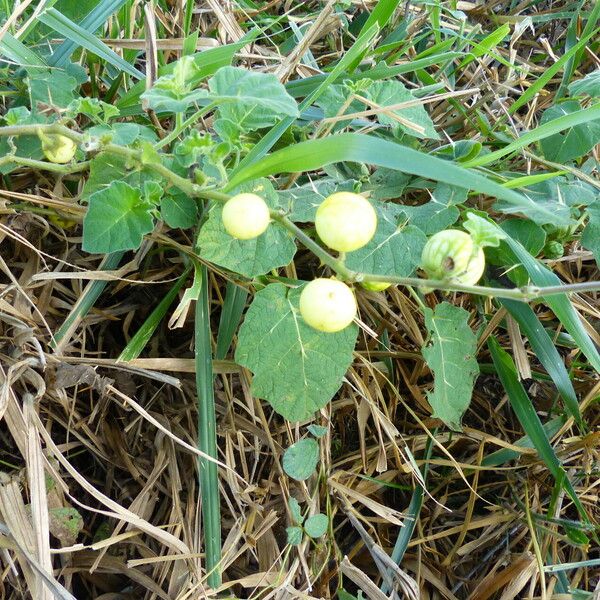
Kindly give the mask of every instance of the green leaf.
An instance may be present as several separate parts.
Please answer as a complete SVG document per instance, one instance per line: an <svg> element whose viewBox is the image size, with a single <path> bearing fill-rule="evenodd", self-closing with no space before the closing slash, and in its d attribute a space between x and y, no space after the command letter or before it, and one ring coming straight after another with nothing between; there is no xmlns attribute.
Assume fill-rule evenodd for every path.
<svg viewBox="0 0 600 600"><path fill-rule="evenodd" d="M600 372L600 354L586 331L576 310L566 295L543 296L544 302L549 306L582 351L596 371ZM507 244L514 254L516 258L524 266L535 285L539 287L561 285L561 281L555 274L541 264L526 251L520 243L508 237L503 243Z"/></svg>
<svg viewBox="0 0 600 600"><path fill-rule="evenodd" d="M10 144L8 138L4 137L0 138L0 156L6 156L14 152L12 145L14 143L17 156L39 160L43 157L40 140L37 135L29 135L27 136L19 136L12 139ZM4 117L5 121L7 125L22 125L40 123L45 123L44 116L37 113L32 114L27 108L21 106L10 109ZM7 163L0 166L0 173L6 174L10 172L18 166L14 163Z"/></svg>
<svg viewBox="0 0 600 600"><path fill-rule="evenodd" d="M585 155L600 141L600 119L577 125L571 128L541 140L540 144L544 155L547 159L556 162L565 163ZM569 114L576 113L581 110L581 106L577 100L571 100L552 106L544 112L540 121L542 125Z"/></svg>
<svg viewBox="0 0 600 600"><path fill-rule="evenodd" d="M43 72L36 68L25 80L29 87L32 111L37 112L45 112L48 107L57 108L66 108L73 101L76 92L79 87L75 78L69 75L64 71L55 69L51 71Z"/></svg>
<svg viewBox="0 0 600 600"><path fill-rule="evenodd" d="M177 143L175 147L175 154L178 161L183 167L188 167L199 162L200 157L211 152L214 143L209 133L202 133L195 128L190 134Z"/></svg>
<svg viewBox="0 0 600 600"><path fill-rule="evenodd" d="M463 226L470 234L475 243L481 247L499 247L500 240L507 236L503 230L499 229L495 224L490 222L489 220L478 215L473 212L469 212Z"/></svg>
<svg viewBox="0 0 600 600"><path fill-rule="evenodd" d="M456 222L460 214L459 209L454 205L464 203L467 198L467 192L464 188L460 188L442 183L439 183L432 192L430 201L418 206L402 206L402 212L407 215L410 223L416 226L427 235L431 235L447 228Z"/></svg>
<svg viewBox="0 0 600 600"><path fill-rule="evenodd" d="M516 210L520 211L529 207L533 204L531 200L515 192L497 184L479 173L456 165L450 162L377 137L355 133L345 133L302 142L277 151L237 171L225 189L230 190L246 180L278 173L300 172L313 171L334 163L348 161L376 165L446 183L461 188L470 189L505 200L513 204Z"/></svg>
<svg viewBox="0 0 600 600"><path fill-rule="evenodd" d="M292 522L298 524L302 524L303 520L301 509L299 504L297 500L292 496L290 496L288 504L292 518Z"/></svg>
<svg viewBox="0 0 600 600"><path fill-rule="evenodd" d="M194 89L194 82L200 69L198 62L191 56L182 56L174 65L172 72L161 76L155 82L152 88L141 95L142 100L146 102L147 106L156 111L161 111L177 113L185 112L188 107L199 100L207 97L208 93L205 89Z"/></svg>
<svg viewBox="0 0 600 600"><path fill-rule="evenodd" d="M600 200L598 200L590 205L587 210L589 219L587 224L583 231L581 239L581 243L584 248L593 252L596 262L600 267Z"/></svg>
<svg viewBox="0 0 600 600"><path fill-rule="evenodd" d="M83 238L82 247L84 251L92 253L109 253L121 250L137 249L140 245L144 235L153 230L154 220L151 212L154 208L153 204L142 199L142 192L121 181L115 181L105 189L96 192L90 196L88 209L83 222Z"/></svg>
<svg viewBox="0 0 600 600"><path fill-rule="evenodd" d="M287 543L293 546L299 545L302 541L303 535L303 531L299 526L286 527Z"/></svg>
<svg viewBox="0 0 600 600"><path fill-rule="evenodd" d="M198 217L198 209L196 201L188 196L181 192L177 192L163 198L160 205L161 217L169 227L186 229L195 225Z"/></svg>
<svg viewBox="0 0 600 600"><path fill-rule="evenodd" d="M531 401L518 378L516 368L512 359L492 335L488 339L488 344L494 365L505 390L506 390L510 403L522 427L532 442L540 457L557 482L565 491L576 505L582 517L587 518L585 511L562 465L557 457Z"/></svg>
<svg viewBox="0 0 600 600"><path fill-rule="evenodd" d="M289 264L293 258L296 251L296 245L293 235L278 223L272 222L264 233L256 238L248 240L236 239L227 233L222 222L222 205L214 204L210 209L208 219L201 228L198 240L201 257L210 262L248 277L252 277L264 274L275 268ZM277 208L277 196L269 180L258 180L239 187L236 192L252 192L261 195L270 208Z"/></svg>
<svg viewBox="0 0 600 600"><path fill-rule="evenodd" d="M47 8L39 14L37 18L42 22L66 38L83 47L108 63L129 74L137 79L144 79L145 75L117 54L98 38L82 27L69 19L64 15L53 8Z"/></svg>
<svg viewBox="0 0 600 600"><path fill-rule="evenodd" d="M510 25L507 22L489 34L478 43L473 43L473 46L467 57L464 58L458 66L456 70L461 70L473 61L480 57L490 53L496 46L498 46L510 32Z"/></svg>
<svg viewBox="0 0 600 600"><path fill-rule="evenodd" d="M326 434L328 430L327 427L322 426L314 424L310 424L307 429L310 433L317 438L321 438L322 437Z"/></svg>
<svg viewBox="0 0 600 600"><path fill-rule="evenodd" d="M375 206L378 217L377 229L374 236L370 242L360 249L347 254L346 263L348 268L361 272L365 272L380 275L411 276L420 264L422 251L427 241L425 234L419 228L404 222L399 222L402 218L400 205L377 203Z"/></svg>
<svg viewBox="0 0 600 600"><path fill-rule="evenodd" d="M532 308L526 303L501 298L502 303L510 314L518 323L521 331L528 339L535 356L548 372L562 397L568 413L579 425L583 426L576 394L572 383L563 361L549 335L544 328Z"/></svg>
<svg viewBox="0 0 600 600"><path fill-rule="evenodd" d="M138 139L142 139L153 142L156 142L156 136L152 129L145 126L132 123L124 123L118 122L111 125L101 124L86 129L86 134L92 137L97 137L104 141L108 141L118 145L126 146L131 144ZM100 156L106 156L105 153Z"/></svg>
<svg viewBox="0 0 600 600"><path fill-rule="evenodd" d="M315 539L320 537L326 533L329 526L329 520L327 516L321 513L314 515L307 518L304 524L304 530L311 538Z"/></svg>
<svg viewBox="0 0 600 600"><path fill-rule="evenodd" d="M428 339L421 352L434 375L434 390L427 397L433 409L433 416L439 418L451 429L459 429L462 416L470 404L474 382L479 372L476 356L477 340L468 324L469 314L466 310L452 305L446 301L436 306L435 311L425 307L425 323L428 333Z"/></svg>
<svg viewBox="0 0 600 600"><path fill-rule="evenodd" d="M546 233L544 229L530 220L522 219L507 219L501 223L501 228L511 237L521 243L524 247L532 256L536 256L543 248L546 242Z"/></svg>
<svg viewBox="0 0 600 600"><path fill-rule="evenodd" d="M351 363L358 330L354 324L337 333L326 333L315 330L305 323L299 313L299 298L302 288L288 289L282 284L270 284L255 295L239 333L235 359L237 363L251 370L254 374L252 389L255 395L268 401L279 414L292 421L306 420L328 403L340 387L344 376Z"/></svg>
<svg viewBox="0 0 600 600"><path fill-rule="evenodd" d="M118 116L120 113L119 109L115 106L102 101L96 98L84 97L82 98L77 98L68 105L66 113L69 117L74 118L80 114L84 114L96 123L107 123L111 119ZM129 124L123 123L122 125L129 125L136 128L135 124Z"/></svg>
<svg viewBox="0 0 600 600"><path fill-rule="evenodd" d="M279 119L283 117L299 117L299 112L296 102L287 92L276 76L272 74L256 72L241 68L228 66L220 69L208 82L210 91L209 98L217 104L220 117L234 122L247 131L255 130L273 125Z"/></svg>
<svg viewBox="0 0 600 600"><path fill-rule="evenodd" d="M591 97L600 97L600 69L596 69L581 79L574 81L568 86L569 92L571 96L580 96L587 95Z"/></svg>
<svg viewBox="0 0 600 600"><path fill-rule="evenodd" d="M315 471L319 456L319 447L317 442L312 438L306 438L300 440L288 448L284 452L282 464L285 472L289 477L299 481L303 481L309 478Z"/></svg>
<svg viewBox="0 0 600 600"><path fill-rule="evenodd" d="M91 160L90 167L90 174L84 186L82 193L82 198L87 198L92 194L98 191L106 188L116 181L122 181L135 188L141 188L145 181L158 181L162 178L148 165L140 165L139 161L131 165L126 157L108 152L102 152Z"/></svg>

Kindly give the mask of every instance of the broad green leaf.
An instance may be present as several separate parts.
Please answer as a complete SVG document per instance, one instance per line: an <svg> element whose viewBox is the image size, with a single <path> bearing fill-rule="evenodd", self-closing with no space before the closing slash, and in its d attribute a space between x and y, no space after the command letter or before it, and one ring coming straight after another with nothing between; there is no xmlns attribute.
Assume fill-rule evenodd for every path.
<svg viewBox="0 0 600 600"><path fill-rule="evenodd" d="M306 325L299 313L299 298L302 288L288 289L282 284L270 284L255 295L239 333L235 359L237 363L251 370L254 374L252 389L255 395L268 401L279 414L292 421L306 420L326 405L341 386L343 377L351 364L353 351L358 331L354 324L337 333L322 333Z"/></svg>
<svg viewBox="0 0 600 600"><path fill-rule="evenodd" d="M406 224L406 220L400 212L401 206L390 204L377 203L375 207L378 215L377 231L371 241L363 247L347 254L346 263L349 268L357 271L381 275L411 276L419 265L423 248L428 240L425 235L418 227Z"/></svg>
<svg viewBox="0 0 600 600"><path fill-rule="evenodd" d="M442 182L465 189L470 189L502 199L513 204L516 210L522 210L532 206L533 202L524 196L497 184L479 173L456 165L448 161L429 155L399 144L368 135L356 133L345 133L302 142L277 151L239 170L232 178L226 188L230 190L246 180L278 173L300 172L313 171L334 163L348 161L376 165Z"/></svg>
<svg viewBox="0 0 600 600"><path fill-rule="evenodd" d="M315 539L320 537L324 535L327 531L329 524L329 520L327 516L321 513L314 515L307 518L304 524L304 530L311 538Z"/></svg>
<svg viewBox="0 0 600 600"><path fill-rule="evenodd" d="M303 535L303 531L301 527L296 526L286 527L287 543L293 546L299 545L302 541Z"/></svg>
<svg viewBox="0 0 600 600"><path fill-rule="evenodd" d="M514 218L503 221L500 226L509 236L521 243L524 247L532 256L536 256L543 248L546 242L546 233L544 229L530 220Z"/></svg>
<svg viewBox="0 0 600 600"><path fill-rule="evenodd" d="M104 141L109 141L117 145L127 146L139 139L146 140L152 142L156 141L156 135L153 130L146 126L133 123L124 123L118 122L110 125L102 124L91 127L86 129L86 133L92 137L97 137Z"/></svg>
<svg viewBox="0 0 600 600"><path fill-rule="evenodd" d="M191 105L207 97L208 93L204 88L196 89L194 83L200 70L200 66L193 56L182 56L175 64L172 72L161 76L154 83L153 87L141 95L142 100L146 103L148 107L156 111L162 111L176 113L182 113Z"/></svg>
<svg viewBox="0 0 600 600"><path fill-rule="evenodd" d="M428 400L433 409L433 416L440 419L451 429L460 429L461 418L470 403L475 379L479 372L476 356L477 340L468 324L469 312L446 302L436 305L435 311L425 307L425 323L428 333L428 339L421 352L434 376L434 389L428 396Z"/></svg>
<svg viewBox="0 0 600 600"><path fill-rule="evenodd" d="M521 331L528 339L535 356L548 372L562 397L568 413L582 427L582 423L577 397L572 383L563 361L552 340L542 325L532 308L526 303L505 299L501 299L500 301L519 325Z"/></svg>
<svg viewBox="0 0 600 600"><path fill-rule="evenodd" d="M298 524L302 524L303 520L301 509L299 504L297 500L292 496L290 496L288 505L289 505L290 512L292 517L292 522Z"/></svg>
<svg viewBox="0 0 600 600"><path fill-rule="evenodd" d="M310 424L307 429L314 436L318 438L323 437L327 432L328 431L327 427L322 426L314 424Z"/></svg>
<svg viewBox="0 0 600 600"><path fill-rule="evenodd" d="M293 258L296 251L296 246L294 236L277 222L272 222L264 233L256 238L248 240L241 240L233 237L227 233L222 222L222 205L214 204L210 209L208 219L201 228L198 240L201 257L208 261L246 276L251 277L264 274L275 268L289 264ZM235 193L250 192L261 195L270 208L277 208L277 196L269 180L258 180L239 187Z"/></svg>
<svg viewBox="0 0 600 600"><path fill-rule="evenodd" d="M573 339L596 371L600 372L600 354L586 331L576 310L566 295L543 296L544 302L548 305ZM561 281L558 277L529 254L518 241L506 238L503 243L507 244L514 254L516 258L526 269L534 285L539 287L561 285Z"/></svg>
<svg viewBox="0 0 600 600"><path fill-rule="evenodd" d="M367 182L363 185L362 189L370 191L370 198L374 200L383 200L396 199L400 198L411 179L409 175L383 167L375 170Z"/></svg>
<svg viewBox="0 0 600 600"><path fill-rule="evenodd" d="M544 155L549 160L564 163L580 157L589 152L600 140L600 119L583 124L577 125L571 128L541 140L540 144ZM571 100L552 106L543 113L540 121L542 125L569 114L575 113L581 110L581 106L577 100Z"/></svg>
<svg viewBox="0 0 600 600"><path fill-rule="evenodd" d="M141 188L145 181L158 181L162 178L153 170L151 165L141 165L137 160L134 164L129 163L126 157L108 152L102 152L91 160L90 167L90 174L83 188L82 194L82 198L86 199L92 194L98 191L106 188L116 181L122 181L135 188Z"/></svg>
<svg viewBox="0 0 600 600"><path fill-rule="evenodd" d="M580 96L587 95L591 97L600 97L600 69L596 69L581 79L571 82L568 88L571 96Z"/></svg>
<svg viewBox="0 0 600 600"><path fill-rule="evenodd" d="M309 478L315 471L319 456L319 447L317 442L312 438L306 438L298 441L284 451L282 465L284 470L287 475L298 481L303 481Z"/></svg>
<svg viewBox="0 0 600 600"><path fill-rule="evenodd" d="M577 507L582 517L586 518L586 513L562 465L554 452L540 419L531 401L518 378L516 368L511 357L500 345L494 337L490 336L488 340L488 346L490 350L493 362L501 382L506 391L511 405L521 425L546 466L557 482L566 492Z"/></svg>
<svg viewBox="0 0 600 600"><path fill-rule="evenodd" d="M581 238L581 243L584 248L593 252L596 262L600 267L600 200L598 200L589 206L587 210L589 219L587 224L583 231Z"/></svg>
<svg viewBox="0 0 600 600"><path fill-rule="evenodd" d="M107 123L111 119L118 116L120 113L119 109L115 106L102 101L96 98L84 97L75 99L68 105L66 113L69 117L74 118L79 114L83 114L90 118L94 123ZM135 128L135 125L123 123L119 125L130 125Z"/></svg>
<svg viewBox="0 0 600 600"><path fill-rule="evenodd" d="M66 108L72 102L79 87L75 78L69 75L64 71L56 69L45 72L36 69L27 77L26 82L29 86L31 106L33 112L45 112L50 107L60 109Z"/></svg>
<svg viewBox="0 0 600 600"><path fill-rule="evenodd" d="M597 191L588 183L559 176L529 186L521 190L522 194L528 197L532 202L531 206L519 211L533 221L539 225L551 224L561 226L567 226L572 222L573 208L584 206L594 201L597 196ZM495 209L508 214L516 212L513 206L500 200L493 205Z"/></svg>
<svg viewBox="0 0 600 600"><path fill-rule="evenodd" d="M460 188L442 183L439 183L431 193L431 199L427 202L419 206L402 206L402 212L407 215L410 223L418 227L427 235L431 235L447 228L458 220L460 213L458 209L455 205L464 203L467 198L467 192L464 188Z"/></svg>
<svg viewBox="0 0 600 600"><path fill-rule="evenodd" d="M160 205L161 217L169 227L186 229L195 225L198 217L197 201L181 192L177 191L163 198Z"/></svg>
<svg viewBox="0 0 600 600"><path fill-rule="evenodd" d="M152 215L154 204L143 199L141 191L132 187L121 181L115 181L106 188L96 192L89 197L89 206L83 222L83 238L82 247L84 251L92 253L110 253L122 250L137 249L140 245L144 235L152 231L154 224L154 219Z"/></svg>
<svg viewBox="0 0 600 600"><path fill-rule="evenodd" d="M283 117L299 117L299 112L296 102L287 92L284 87L274 74L255 72L242 68L226 66L220 69L209 81L209 98L217 104L220 117L234 122L247 131L255 130L273 125L279 119Z"/></svg>
<svg viewBox="0 0 600 600"><path fill-rule="evenodd" d="M215 144L211 137L208 133L202 133L195 128L191 133L178 142L175 148L175 155L179 163L185 167L189 167L194 164L199 162L200 157L209 153Z"/></svg>

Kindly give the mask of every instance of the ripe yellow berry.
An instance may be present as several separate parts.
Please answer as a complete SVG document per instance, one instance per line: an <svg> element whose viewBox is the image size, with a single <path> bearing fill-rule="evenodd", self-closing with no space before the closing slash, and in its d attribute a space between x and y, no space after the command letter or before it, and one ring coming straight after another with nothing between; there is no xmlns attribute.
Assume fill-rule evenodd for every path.
<svg viewBox="0 0 600 600"><path fill-rule="evenodd" d="M300 296L299 306L301 315L306 323L317 330L331 333L339 331L351 324L357 312L356 300L352 291L345 283L335 279L319 278L312 281L305 286Z"/></svg>
<svg viewBox="0 0 600 600"><path fill-rule="evenodd" d="M349 252L361 248L371 240L377 228L377 215L371 204L361 195L349 192L337 192L326 198L317 209L315 221L316 230L320 238L328 247L340 252Z"/></svg>
<svg viewBox="0 0 600 600"><path fill-rule="evenodd" d="M47 134L40 131L39 136L42 146L42 150L47 160L53 163L64 164L70 162L74 157L77 147L76 143L68 137L58 134Z"/></svg>
<svg viewBox="0 0 600 600"><path fill-rule="evenodd" d="M263 199L259 196L252 193L240 193L229 199L225 204L222 211L222 221L226 231L233 237L244 240L256 238L266 231L270 222L270 215L269 208Z"/></svg>

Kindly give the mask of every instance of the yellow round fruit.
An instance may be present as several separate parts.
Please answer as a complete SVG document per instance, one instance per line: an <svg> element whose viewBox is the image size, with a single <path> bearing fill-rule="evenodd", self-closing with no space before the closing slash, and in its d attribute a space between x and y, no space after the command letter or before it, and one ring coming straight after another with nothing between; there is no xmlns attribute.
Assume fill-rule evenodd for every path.
<svg viewBox="0 0 600 600"><path fill-rule="evenodd" d="M251 193L240 193L230 198L225 204L222 211L222 221L226 231L233 237L243 240L247 240L255 238L259 236L266 231L270 222L270 213L269 208L263 199L258 195Z"/></svg>
<svg viewBox="0 0 600 600"><path fill-rule="evenodd" d="M365 246L374 236L377 226L377 215L372 205L361 195L349 192L337 192L326 198L319 206L316 213L315 224L317 232L320 238L329 248L341 252L349 252Z"/></svg>
<svg viewBox="0 0 600 600"><path fill-rule="evenodd" d="M360 283L360 286L369 291L378 292L382 291L386 289L393 284L386 282L364 281Z"/></svg>
<svg viewBox="0 0 600 600"><path fill-rule="evenodd" d="M356 300L352 291L346 284L336 279L318 278L307 284L302 291L299 303L301 315L306 323L317 330L330 333L340 331L351 324L357 312Z"/></svg>
<svg viewBox="0 0 600 600"><path fill-rule="evenodd" d="M466 285L473 285L478 282L482 275L485 267L485 256L482 248L475 244L469 234L459 230L450 229L436 233L430 238L424 247L421 259L421 266L430 279L441 280L449 280Z"/></svg>
<svg viewBox="0 0 600 600"><path fill-rule="evenodd" d="M39 136L42 146L42 150L47 160L53 163L62 164L70 162L73 158L77 148L77 144L71 139L65 136L58 134L47 134L40 131Z"/></svg>

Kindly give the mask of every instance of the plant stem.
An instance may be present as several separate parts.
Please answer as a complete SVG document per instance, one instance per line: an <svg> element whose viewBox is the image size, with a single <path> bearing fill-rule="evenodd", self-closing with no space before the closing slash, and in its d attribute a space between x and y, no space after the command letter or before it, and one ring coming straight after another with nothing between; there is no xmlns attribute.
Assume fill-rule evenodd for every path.
<svg viewBox="0 0 600 600"><path fill-rule="evenodd" d="M448 281L423 279L412 277L401 277L393 275L380 275L351 271L341 261L322 248L280 211L271 211L271 217L294 235L306 248L310 250L325 264L344 280L351 282L369 281L389 283L420 288L428 288L451 292L458 292L518 300L527 302L536 299L556 295L600 291L600 281L542 287L528 286L521 288L502 288L482 286L470 286ZM191 197L212 200L223 203L231 197L227 194L203 187L186 178L179 176L161 163L152 163L152 168L172 184ZM0 137L26 135L36 135L40 132L63 135L79 143L85 140L86 136L57 123L51 124L32 124L0 127ZM103 150L121 155L143 163L140 151L109 143L101 145ZM46 163L40 162L40 168L47 168Z"/></svg>

